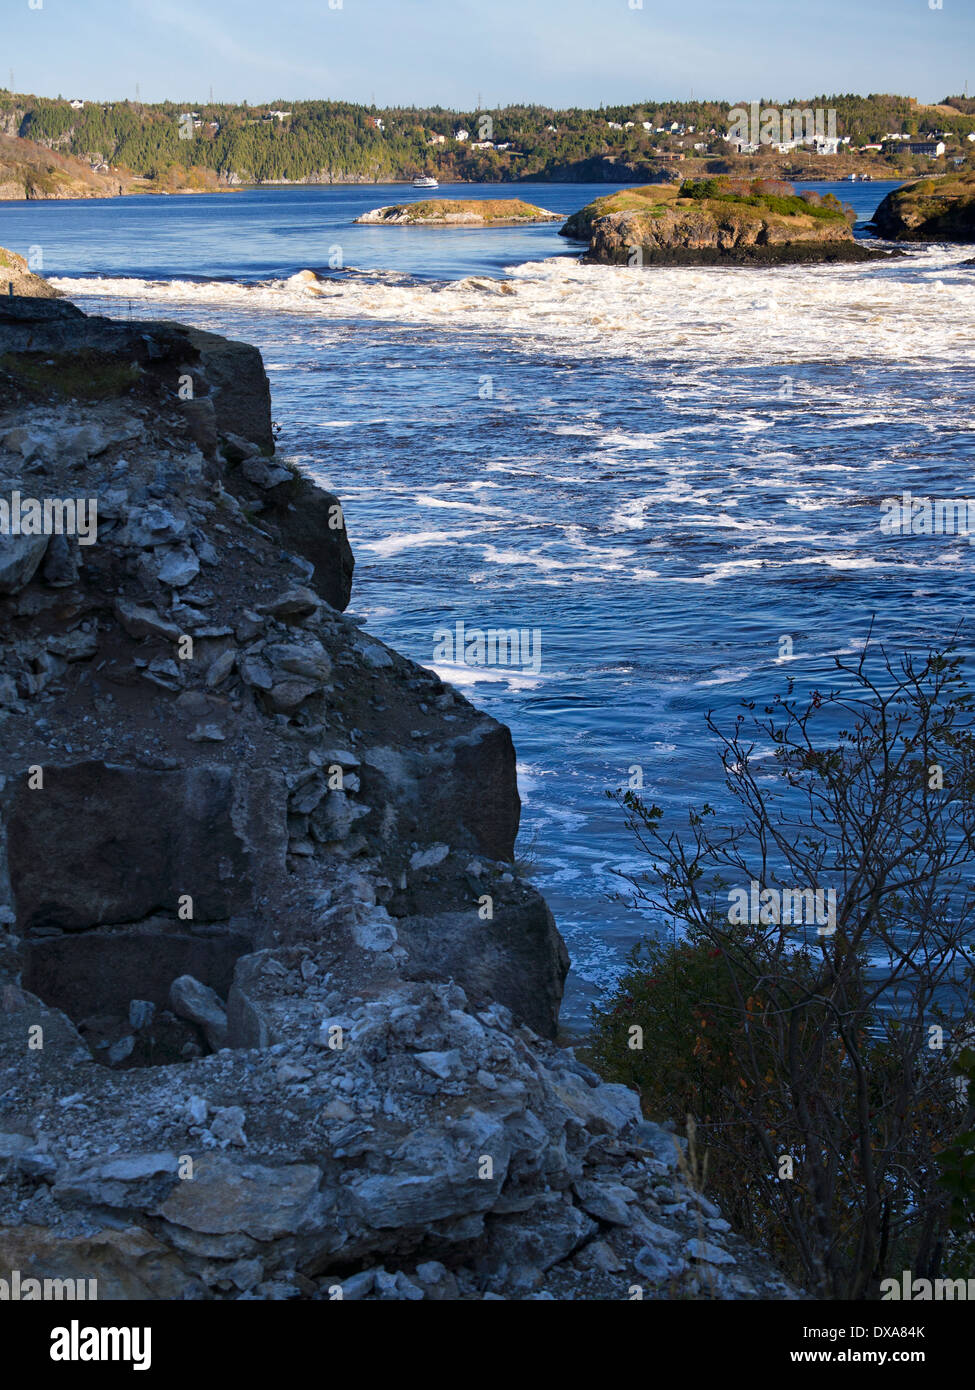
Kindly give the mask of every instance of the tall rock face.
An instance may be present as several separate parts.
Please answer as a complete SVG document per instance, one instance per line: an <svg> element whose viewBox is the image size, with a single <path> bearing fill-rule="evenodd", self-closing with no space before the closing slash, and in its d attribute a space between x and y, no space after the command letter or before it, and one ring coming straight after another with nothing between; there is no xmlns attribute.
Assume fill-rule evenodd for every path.
<svg viewBox="0 0 975 1390"><path fill-rule="evenodd" d="M267 384L256 350L168 323L121 324L86 316L65 301L0 300L0 500L7 508L0 560L0 1266L38 1277L97 1279L99 1298L213 1298L346 1297L626 1297L633 1282L726 1298L788 1292L771 1269L714 1227L725 1257L694 1254L701 1221L718 1216L680 1177L681 1141L642 1119L637 1095L598 1078L553 1040L568 956L548 908L511 865L520 811L510 733L429 672L391 650L346 614L353 564L340 503L273 455ZM63 524L36 534L29 517L47 505Z"/></svg>

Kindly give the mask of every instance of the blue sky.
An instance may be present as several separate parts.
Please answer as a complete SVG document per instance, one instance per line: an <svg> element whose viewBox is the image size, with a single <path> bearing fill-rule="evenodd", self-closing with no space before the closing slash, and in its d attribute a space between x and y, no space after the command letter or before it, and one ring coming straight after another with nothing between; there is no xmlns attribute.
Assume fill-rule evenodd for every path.
<svg viewBox="0 0 975 1390"><path fill-rule="evenodd" d="M0 84L31 93L100 99L140 98L205 101L212 86L216 100L262 102L324 97L390 104L441 105L463 109L530 100L561 106L700 96L781 101L824 92L898 92L931 102L975 85L975 5L972 0L900 0L702 0L689 4L642 0L4 0Z"/></svg>

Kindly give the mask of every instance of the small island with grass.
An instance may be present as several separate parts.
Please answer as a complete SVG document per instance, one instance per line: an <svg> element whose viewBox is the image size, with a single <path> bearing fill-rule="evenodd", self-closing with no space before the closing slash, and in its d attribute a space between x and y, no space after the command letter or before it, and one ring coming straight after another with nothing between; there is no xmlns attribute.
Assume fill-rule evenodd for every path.
<svg viewBox="0 0 975 1390"><path fill-rule="evenodd" d="M832 195L821 195L810 190L798 195L793 185L776 180L719 178L654 185L622 190L596 199L567 220L559 234L571 239L589 242L586 261L614 265L768 264L868 260L889 254L855 240L852 230L853 214Z"/></svg>
<svg viewBox="0 0 975 1390"><path fill-rule="evenodd" d="M874 216L874 226L879 235L892 240L921 242L942 241L969 243L975 241L975 173L962 173L912 181L890 192L880 204Z"/></svg>
<svg viewBox="0 0 975 1390"><path fill-rule="evenodd" d="M412 203L391 205L371 210L356 219L357 223L381 225L410 226L469 227L507 226L561 221L561 214L551 212L518 199L457 199L433 198Z"/></svg>

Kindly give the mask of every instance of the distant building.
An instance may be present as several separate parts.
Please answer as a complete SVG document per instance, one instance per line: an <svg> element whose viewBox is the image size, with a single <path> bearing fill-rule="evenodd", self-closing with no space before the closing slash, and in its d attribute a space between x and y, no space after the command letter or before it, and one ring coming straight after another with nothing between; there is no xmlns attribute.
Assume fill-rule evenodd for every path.
<svg viewBox="0 0 975 1390"><path fill-rule="evenodd" d="M439 133L433 133L427 143L430 145L442 145L446 143L446 136Z"/></svg>
<svg viewBox="0 0 975 1390"><path fill-rule="evenodd" d="M750 154L758 151L759 145L739 137L730 137L726 135L723 137L735 150L739 154Z"/></svg>
<svg viewBox="0 0 975 1390"><path fill-rule="evenodd" d="M454 140L460 142L466 142L469 138L470 132L462 128L454 131Z"/></svg>
<svg viewBox="0 0 975 1390"><path fill-rule="evenodd" d="M86 103L81 99L72 99L69 104L73 109L78 110L82 109Z"/></svg>
<svg viewBox="0 0 975 1390"><path fill-rule="evenodd" d="M619 131L623 130L623 125L617 122L611 121L607 121L608 128Z"/></svg>
<svg viewBox="0 0 975 1390"><path fill-rule="evenodd" d="M885 153L907 152L912 154L937 158L945 154L946 147L943 141L936 141L914 140L909 139L901 142L890 142L885 145Z"/></svg>
<svg viewBox="0 0 975 1390"><path fill-rule="evenodd" d="M491 149L495 148L493 142L489 141L475 141L470 143L470 147L473 149Z"/></svg>

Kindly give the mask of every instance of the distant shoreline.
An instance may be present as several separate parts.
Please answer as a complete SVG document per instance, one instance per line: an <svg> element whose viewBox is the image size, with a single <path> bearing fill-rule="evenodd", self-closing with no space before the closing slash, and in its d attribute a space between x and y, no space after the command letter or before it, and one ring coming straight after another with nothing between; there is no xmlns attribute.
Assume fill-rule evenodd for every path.
<svg viewBox="0 0 975 1390"><path fill-rule="evenodd" d="M266 181L259 183L244 183L213 188L185 188L168 190L140 187L130 187L116 193L100 192L73 197L13 196L0 191L0 204L77 201L112 201L141 196L156 198L169 197L193 197L242 193L264 189L329 188L361 189L391 187L412 188L412 179L382 181L326 182L309 180L289 181ZM550 187L603 186L607 189L645 186L645 181L625 180L594 180L588 183L573 179L526 179L498 181L456 181L440 182L440 188L506 188L536 185ZM848 183L849 179L824 176L820 178L797 178L789 181L795 184ZM903 185L917 176L859 179L857 183L891 184Z"/></svg>

